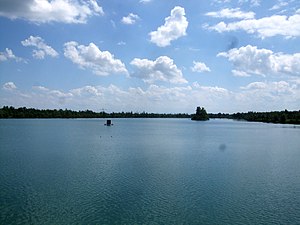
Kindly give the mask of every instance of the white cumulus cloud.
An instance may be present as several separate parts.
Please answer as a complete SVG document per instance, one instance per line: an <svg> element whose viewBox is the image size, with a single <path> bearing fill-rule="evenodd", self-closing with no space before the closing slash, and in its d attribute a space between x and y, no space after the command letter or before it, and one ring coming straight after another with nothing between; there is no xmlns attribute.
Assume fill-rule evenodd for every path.
<svg viewBox="0 0 300 225"><path fill-rule="evenodd" d="M121 41L117 43L117 45L122 46L126 45L126 42L122 41Z"/></svg>
<svg viewBox="0 0 300 225"><path fill-rule="evenodd" d="M240 88L246 90L255 89L263 89L267 88L267 84L264 82L253 82L244 87L242 87Z"/></svg>
<svg viewBox="0 0 300 225"><path fill-rule="evenodd" d="M282 8L283 7L287 6L289 3L285 1L279 1L279 2L269 9L270 10L277 10Z"/></svg>
<svg viewBox="0 0 300 225"><path fill-rule="evenodd" d="M300 89L299 82L297 85L297 81L285 81L275 81L269 82L271 81L259 82L253 82L239 89L243 90L239 93L237 93L235 97L238 102L240 102L240 108L247 108L248 106L248 111L254 109L258 111L282 110L286 108L299 109L300 93Z"/></svg>
<svg viewBox="0 0 300 225"><path fill-rule="evenodd" d="M294 91L299 91L298 87L294 84L290 84L289 82L285 81L276 81L272 82L253 82L248 84L248 85L241 87L242 90L255 91L257 92L272 93L276 95L282 94L285 93L290 93L288 94L297 93Z"/></svg>
<svg viewBox="0 0 300 225"><path fill-rule="evenodd" d="M140 0L139 3L141 3L146 4L151 2L153 0Z"/></svg>
<svg viewBox="0 0 300 225"><path fill-rule="evenodd" d="M11 91L17 89L16 85L12 82L8 82L4 84L3 87L4 90Z"/></svg>
<svg viewBox="0 0 300 225"><path fill-rule="evenodd" d="M14 55L13 51L10 49L6 48L4 52L0 52L0 62L2 61L13 60L18 61L16 62L23 61L23 59Z"/></svg>
<svg viewBox="0 0 300 225"><path fill-rule="evenodd" d="M245 12L240 10L240 8L232 8L234 9L228 8L226 8L219 11L209 12L204 15L209 16L217 18L221 18L236 19L252 19L255 17L255 13L253 12Z"/></svg>
<svg viewBox="0 0 300 225"><path fill-rule="evenodd" d="M300 76L300 53L291 54L275 53L273 51L266 49L259 49L255 46L248 45L246 46L232 49L227 52L221 52L216 56L221 56L226 58L233 63L234 69L233 71L235 75L245 76L254 74L259 75L265 76L270 75L276 75L281 74L295 76Z"/></svg>
<svg viewBox="0 0 300 225"><path fill-rule="evenodd" d="M155 31L150 32L149 34L151 37L151 42L155 43L156 45L160 47L164 47L170 45L170 42L179 38L186 35L186 30L188 26L188 22L185 16L185 11L183 7L177 6L171 10L171 14L169 17L165 18L165 24L161 26Z"/></svg>
<svg viewBox="0 0 300 225"><path fill-rule="evenodd" d="M148 83L152 83L156 81L164 81L172 83L187 83L187 82L184 78L181 70L177 68L177 67L172 59L166 56L160 56L154 61L149 60L147 59L143 59L135 58L130 64L137 68L137 70L130 76L137 77L143 79L143 81Z"/></svg>
<svg viewBox="0 0 300 225"><path fill-rule="evenodd" d="M211 71L209 67L207 66L206 65L206 64L202 62L197 62L195 61L193 62L194 66L190 69L194 72L198 72L200 73L205 72L209 72Z"/></svg>
<svg viewBox="0 0 300 225"><path fill-rule="evenodd" d="M45 59L43 58L47 55L53 57L57 57L58 55L58 54L51 46L47 45L43 39L41 37L37 36L30 36L29 38L24 40L25 41L21 41L22 45L28 47L33 47L37 48L33 50L33 57L39 59Z"/></svg>
<svg viewBox="0 0 300 225"><path fill-rule="evenodd" d="M294 78L290 80L254 82L247 84L234 92L223 87L215 86L204 86L195 81L192 85L174 86L170 87L170 85L164 86L152 84L146 87L136 87L122 88L112 84L107 86L98 86L88 85L69 90L58 90L40 86L36 86L29 90L17 89L18 91L1 91L0 100L0 105L7 105L22 106L40 108L67 108L79 110L88 109L99 111L104 107L107 112L118 111L127 111L140 112L144 111L151 112L184 112L193 113L196 105L204 105L208 112L225 112L250 111L267 111L287 109L299 109L300 93L300 78ZM14 90L13 84L6 84L9 90Z"/></svg>
<svg viewBox="0 0 300 225"><path fill-rule="evenodd" d="M274 15L269 17L265 17L258 19L248 19L227 23L223 21L213 26L206 25L203 27L212 30L214 30L221 33L226 32L241 30L243 30L250 34L254 34L258 35L258 37L262 38L266 38L276 36L284 36L285 38L298 37L300 36L300 14L296 14L291 16L281 15Z"/></svg>
<svg viewBox="0 0 300 225"><path fill-rule="evenodd" d="M249 77L250 75L246 72L239 70L234 70L233 68L232 72L233 76L240 77Z"/></svg>
<svg viewBox="0 0 300 225"><path fill-rule="evenodd" d="M32 87L34 90L41 91L45 91L43 92L49 91L49 89L43 86L34 86Z"/></svg>
<svg viewBox="0 0 300 225"><path fill-rule="evenodd" d="M136 22L139 18L139 16L135 14L131 13L127 16L122 18L121 22L124 24L131 25L135 24Z"/></svg>
<svg viewBox="0 0 300 225"><path fill-rule="evenodd" d="M77 44L79 43L73 41L65 43L64 48L64 53L65 57L71 60L75 64L77 64L80 68L87 69L91 69L94 73L98 75L105 76L112 74L128 74L127 70L124 64L121 60L117 59L108 51L101 51L94 43L90 43L90 44L86 46Z"/></svg>
<svg viewBox="0 0 300 225"><path fill-rule="evenodd" d="M261 0L240 0L238 1L240 4L244 4L249 3L251 7L255 7L260 6L261 2Z"/></svg>
<svg viewBox="0 0 300 225"><path fill-rule="evenodd" d="M80 88L72 89L70 92L76 96L100 96L102 95L101 90L100 90L94 86L93 86L87 85L89 86L85 86Z"/></svg>
<svg viewBox="0 0 300 225"><path fill-rule="evenodd" d="M96 0L35 0L5 0L0 2L0 16L7 17L11 19L22 19L37 23L61 22L64 23L86 23L88 18L95 15L104 15L103 10L101 6L99 6Z"/></svg>

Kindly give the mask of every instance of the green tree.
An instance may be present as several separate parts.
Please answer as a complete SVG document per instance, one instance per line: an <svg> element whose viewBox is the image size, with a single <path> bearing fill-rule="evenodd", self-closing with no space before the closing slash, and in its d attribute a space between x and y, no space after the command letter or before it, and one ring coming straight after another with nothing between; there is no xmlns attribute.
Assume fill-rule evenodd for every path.
<svg viewBox="0 0 300 225"><path fill-rule="evenodd" d="M206 108L197 107L196 112L196 114L192 115L192 119L191 117L192 120L203 121L209 120L209 117L205 109Z"/></svg>

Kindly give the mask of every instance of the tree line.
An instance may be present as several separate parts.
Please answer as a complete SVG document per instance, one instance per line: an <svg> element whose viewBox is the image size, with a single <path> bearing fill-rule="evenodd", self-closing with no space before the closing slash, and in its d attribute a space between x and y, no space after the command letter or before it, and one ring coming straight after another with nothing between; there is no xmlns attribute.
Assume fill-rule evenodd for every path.
<svg viewBox="0 0 300 225"><path fill-rule="evenodd" d="M291 124L300 124L300 111L290 111L286 110L282 111L264 112L254 112L240 113L240 112L231 114L223 113L216 113L218 114L209 113L207 114L204 108L197 107L196 114L179 113L175 114L169 113L158 113L136 112L116 112L108 113L104 111L100 112L96 112L89 110L81 111L77 111L66 109L38 109L22 107L18 108L15 108L11 106L5 106L0 109L0 118L193 118L196 120L204 120L218 118L223 118L230 119L251 121L260 122L274 123Z"/></svg>
<svg viewBox="0 0 300 225"><path fill-rule="evenodd" d="M134 112L116 112L108 113L104 111L100 112L94 112L90 110L81 111L77 111L66 109L38 109L22 107L18 108L5 106L0 109L0 118L190 118L190 114L180 113L175 114L167 113L163 113L165 114L160 113Z"/></svg>
<svg viewBox="0 0 300 225"><path fill-rule="evenodd" d="M209 114L209 118L223 118L239 120L244 120L252 122L262 122L271 123L292 124L300 124L300 110L298 111L291 111L286 110L282 111L262 112L256 112L250 111L246 113L240 113L240 112L232 114L226 114L222 113L214 114Z"/></svg>

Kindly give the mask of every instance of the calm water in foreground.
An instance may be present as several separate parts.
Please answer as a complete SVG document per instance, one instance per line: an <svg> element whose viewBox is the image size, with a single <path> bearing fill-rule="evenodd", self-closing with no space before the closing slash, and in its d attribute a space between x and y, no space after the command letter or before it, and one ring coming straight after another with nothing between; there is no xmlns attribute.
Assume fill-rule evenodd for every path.
<svg viewBox="0 0 300 225"><path fill-rule="evenodd" d="M82 120L0 120L0 224L232 224L300 224L300 126L241 122L229 120L211 120L207 122L197 122L186 119L114 119L112 128L104 126L105 121L100 119Z"/></svg>

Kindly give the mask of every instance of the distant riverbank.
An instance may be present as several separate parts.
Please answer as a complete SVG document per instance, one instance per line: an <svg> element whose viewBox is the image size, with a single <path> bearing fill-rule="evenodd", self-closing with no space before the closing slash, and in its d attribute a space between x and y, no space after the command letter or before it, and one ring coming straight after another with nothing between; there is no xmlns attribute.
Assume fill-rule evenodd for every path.
<svg viewBox="0 0 300 225"><path fill-rule="evenodd" d="M190 118L195 114L179 113L164 113L132 112L116 112L108 113L104 111L100 112L96 112L89 110L81 111L77 111L66 109L38 109L22 107L18 108L15 108L11 106L5 106L0 109L0 118L64 118ZM219 113L215 114L211 113L208 113L209 118L224 118L238 120L244 120L252 122L280 123L283 124L300 124L300 111L291 111L286 110L282 111L262 112L232 113L234 114Z"/></svg>
<svg viewBox="0 0 300 225"><path fill-rule="evenodd" d="M245 120L251 122L261 122L270 123L291 124L300 124L300 110L298 111L291 111L286 110L282 111L262 112L252 112L242 113L226 114L222 113L214 114L209 114L209 118L224 118L238 120Z"/></svg>

